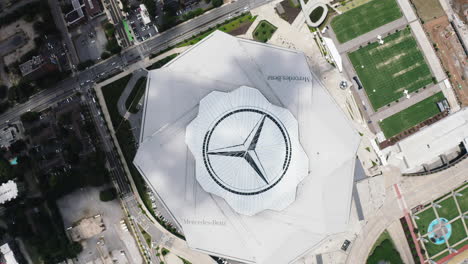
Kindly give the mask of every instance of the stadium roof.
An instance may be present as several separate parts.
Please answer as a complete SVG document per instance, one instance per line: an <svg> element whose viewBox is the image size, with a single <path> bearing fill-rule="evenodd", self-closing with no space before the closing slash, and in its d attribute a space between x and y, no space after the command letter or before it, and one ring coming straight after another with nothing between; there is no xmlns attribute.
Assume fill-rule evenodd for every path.
<svg viewBox="0 0 468 264"><path fill-rule="evenodd" d="M317 78L311 73L305 55L300 52L233 37L227 34L216 31L160 69L149 71L145 99L139 149L134 160L135 165L181 227L190 247L203 252L248 263L289 263L300 257L316 246L328 235L346 230L350 212L351 198L356 151L361 139L346 117ZM293 180L283 190L296 190L295 198L276 207L267 202L250 207L235 206L236 199L230 200L230 192L216 193L220 188L203 175L207 170L200 162L204 148L196 138L212 130L213 147L235 142L229 136L223 137L222 132L238 131L244 138L246 130L258 130L251 124L263 119L267 115L244 111L233 120L226 117L218 126L214 125L233 109L267 109L273 118L268 118L268 129L265 135L266 145L282 142L283 147L268 156L273 160L285 155L285 147L280 135L283 128L294 139L297 125L299 142L291 142L291 146L301 146L307 157L298 157L292 152L291 162L298 162L298 172L303 170L302 162L307 162L307 176L295 175L298 179ZM263 188L257 177L253 182L230 183L238 190ZM271 188L273 198L284 193L280 184ZM215 105L224 106L216 100L232 103L225 109L212 110ZM249 162L236 166L252 174ZM220 166L222 172L229 170L227 165L214 161L215 166ZM281 120L284 125L275 127L273 120Z"/></svg>
<svg viewBox="0 0 468 264"><path fill-rule="evenodd" d="M196 177L198 182L204 190L224 198L227 202L236 212L247 215L253 215L266 209L283 210L294 201L297 184L308 174L308 159L299 142L297 121L288 110L271 104L257 89L244 86L229 93L218 92L214 91L200 101L198 116L188 126L186 132L186 142L196 161Z"/></svg>

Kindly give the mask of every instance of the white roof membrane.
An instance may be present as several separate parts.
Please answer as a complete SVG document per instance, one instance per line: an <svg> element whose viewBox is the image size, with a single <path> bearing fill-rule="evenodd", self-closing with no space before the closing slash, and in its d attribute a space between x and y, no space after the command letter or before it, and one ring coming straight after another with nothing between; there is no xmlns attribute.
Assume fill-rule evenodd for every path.
<svg viewBox="0 0 468 264"><path fill-rule="evenodd" d="M311 73L305 55L299 52L241 39L216 31L160 69L150 71L145 99L143 123L140 144L134 163L152 188L162 200L182 228L189 246L196 250L249 263L291 263L316 246L328 235L346 230L350 211L352 186L356 153L360 137L324 87ZM307 165L298 166L308 168L306 176L296 175L297 179L282 186L276 186L261 199L251 198L237 204L231 192L216 193L223 188L206 177L206 187L202 176L207 171L197 164L203 155L203 144L191 137L207 131L228 109L239 109L244 106L256 109L265 109L279 120L283 120L285 127L297 127L297 144L302 147ZM215 129L210 147L223 147L239 140L231 130L236 130L240 138L252 127L256 126L262 115L246 112L220 124L219 130ZM235 177L239 172L230 172L231 168L240 168L253 174L251 166L232 156L231 162L213 159L213 163L225 171L228 179L224 179L228 184L240 189L262 189L262 181L253 177L236 182ZM259 146L273 144L278 138L278 132L272 122L265 122L267 131L258 141ZM271 162L264 158L268 155L259 155L259 159L270 167L266 171L277 171L276 162L284 153L282 148L271 154ZM233 96L228 103L220 104L216 98Z"/></svg>

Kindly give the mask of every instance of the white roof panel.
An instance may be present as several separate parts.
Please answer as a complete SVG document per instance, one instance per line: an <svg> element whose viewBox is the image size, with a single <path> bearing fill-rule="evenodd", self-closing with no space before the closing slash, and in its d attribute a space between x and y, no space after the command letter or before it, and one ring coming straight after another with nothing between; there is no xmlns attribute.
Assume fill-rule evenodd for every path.
<svg viewBox="0 0 468 264"><path fill-rule="evenodd" d="M318 79L311 73L305 55L299 52L236 38L217 31L176 58L163 68L150 72L145 103L141 142L134 163L183 229L190 247L210 254L239 260L250 263L290 263L315 246L329 234L345 231L350 211L352 185L356 152L360 137ZM232 100L230 107L238 105L247 100L249 105L260 104L263 96L271 105L263 105L266 109L285 108L298 123L299 142L308 158L309 173L297 186L295 196L288 197L291 204L282 210L263 210L252 216L241 214L223 198L205 191L196 179L196 159L185 143L186 128L192 121L202 117L198 112L206 112L206 120L217 120L225 106L209 102L212 94L226 95L238 92L257 93L262 96L239 96ZM236 130L241 134L255 123L255 118L247 114L233 118L230 122L223 124L219 133L225 133L231 129ZM213 142L219 146L236 142L236 137L231 134L222 140L220 135ZM258 144L275 140L276 136L265 134ZM260 182L241 182L247 186L254 186ZM204 126L195 122L189 125L197 129ZM262 160L271 167L275 163ZM203 110L206 101L211 106ZM231 179L231 186L239 183ZM246 89L237 89L242 86L251 87ZM198 150L201 143L194 144Z"/></svg>

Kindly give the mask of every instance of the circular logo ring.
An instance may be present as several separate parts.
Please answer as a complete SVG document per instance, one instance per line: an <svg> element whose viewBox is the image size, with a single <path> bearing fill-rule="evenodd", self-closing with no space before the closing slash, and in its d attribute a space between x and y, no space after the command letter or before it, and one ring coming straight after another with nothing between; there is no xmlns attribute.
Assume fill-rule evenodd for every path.
<svg viewBox="0 0 468 264"><path fill-rule="evenodd" d="M221 116L205 134L203 144L203 158L205 166L210 176L219 186L228 191L240 195L256 195L264 192L272 188L281 181L288 169L291 159L291 144L289 135L283 124L275 117L266 111L254 108L241 108L229 112ZM264 121L267 119L271 121L279 130L283 138L285 146L285 154L281 170L281 175L277 179L270 183L267 182L267 185L259 190L251 191L243 191L235 190L227 184L223 182L213 169L210 158L210 153L209 148L211 137L219 124L227 118L235 114L241 113L243 112L249 112L256 113L262 116L260 126L262 126ZM222 156L235 156L244 158L253 168L257 167L251 162L253 159L248 157L250 156L246 150L243 154L238 151L230 153L226 152L223 152ZM254 137L255 145L261 133L259 132L256 139Z"/></svg>

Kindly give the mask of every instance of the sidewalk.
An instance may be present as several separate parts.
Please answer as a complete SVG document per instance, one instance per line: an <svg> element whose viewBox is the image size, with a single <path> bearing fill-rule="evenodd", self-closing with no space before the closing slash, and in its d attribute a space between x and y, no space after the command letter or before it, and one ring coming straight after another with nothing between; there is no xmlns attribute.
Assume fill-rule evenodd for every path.
<svg viewBox="0 0 468 264"><path fill-rule="evenodd" d="M207 255L193 250L188 246L187 242L175 236L160 225L157 221L151 214L145 206L141 206L141 208L145 213L147 220L151 222L151 226L159 230L163 235L166 241L170 241L170 243L165 243L165 247L177 254L195 263L213 263L214 261ZM157 61L172 54L182 52L189 47L184 47L182 48L178 48L165 53L150 60L147 59L139 63L134 64L125 71L101 83L94 86L97 98L102 108L102 113L107 123L108 124L112 124L101 89L104 86L133 72L138 69L145 68ZM115 131L113 126L109 125L110 134L112 138L123 166L126 174L131 186L133 194L138 204L143 205L143 202L138 194L133 178L131 176L128 165L124 157L118 141L115 135Z"/></svg>
<svg viewBox="0 0 468 264"><path fill-rule="evenodd" d="M393 188L393 183L399 183L401 191L404 196L408 208L412 208L420 204L423 204L444 194L456 188L464 182L468 173L468 160L465 160L451 168L435 174L421 177L402 177L398 169L388 167L384 174L386 185L387 198L384 204L374 216L368 218L366 224L354 242L351 250L345 263L353 264L356 263L365 263L370 249L382 231L388 228L395 222L399 223L399 219L403 216L403 212L400 208ZM397 235L395 240L398 241Z"/></svg>
<svg viewBox="0 0 468 264"><path fill-rule="evenodd" d="M328 31L335 43L337 43L337 48L340 54L345 53L352 50L357 48L361 45L365 45L369 42L377 41L377 36L380 35L383 37L389 33L395 31L396 29L400 29L407 25L407 21L405 17L401 17L401 18L389 23L382 26L369 32L357 37L342 44L337 41L335 33L331 30Z"/></svg>
<svg viewBox="0 0 468 264"><path fill-rule="evenodd" d="M412 93L409 99L402 97L399 102L377 112L371 116L371 120L375 123L377 123L382 120L399 112L419 102L439 92L440 92L440 88L439 84L435 84L422 90L418 93Z"/></svg>
<svg viewBox="0 0 468 264"><path fill-rule="evenodd" d="M118 110L120 115L127 119L131 113L127 111L126 106L126 101L128 97L132 91L135 86L136 82L142 77L146 76L147 75L147 71L143 68L133 72L133 74L126 86L124 90L119 98L117 105L118 105Z"/></svg>

